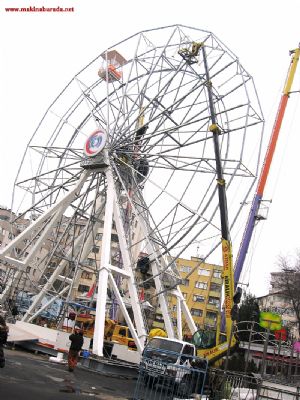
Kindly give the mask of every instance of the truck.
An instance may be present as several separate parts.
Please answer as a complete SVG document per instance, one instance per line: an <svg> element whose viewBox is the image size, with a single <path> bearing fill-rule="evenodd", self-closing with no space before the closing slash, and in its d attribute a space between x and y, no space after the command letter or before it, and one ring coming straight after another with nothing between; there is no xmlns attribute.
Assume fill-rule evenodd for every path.
<svg viewBox="0 0 300 400"><path fill-rule="evenodd" d="M154 387L158 383L171 387L174 393L189 394L194 392L195 388L203 385L207 373L208 363L206 359L199 359L196 355L196 348L194 344L177 339L158 336L155 336L147 343L143 351L140 366L142 377L146 386Z"/></svg>
<svg viewBox="0 0 300 400"><path fill-rule="evenodd" d="M136 350L136 346L133 338L129 328L126 326L120 324L116 321L108 318L107 317L105 321L104 336L104 347L108 348L113 347L108 344L116 343L127 346L129 349ZM95 315L88 313L86 314L80 314L74 317L74 325L78 326L82 329L84 336L92 339L94 334ZM64 330L71 332L73 328L64 326Z"/></svg>
<svg viewBox="0 0 300 400"><path fill-rule="evenodd" d="M264 189L275 150L278 137L295 74L300 55L300 46L294 50L290 51L291 58L290 65L277 113L263 165L254 197L235 266L233 266L232 246L230 237L228 219L226 192L226 183L223 174L219 148L219 136L221 132L217 122L217 116L214 107L213 93L211 84L207 86L207 91L209 102L211 118L211 123L210 130L213 134L219 202L221 226L221 236L223 265L224 297L224 313L223 324L219 318L216 330L208 330L204 329L196 331L193 336L192 340L197 349L197 356L206 358L211 364L220 359L228 352L237 346L237 339L234 334L234 322L236 319L238 306L241 296L241 291L237 286L254 228L256 221L261 220L258 212L261 204ZM206 66L206 82L210 82L209 72ZM198 52L201 46L196 46L194 51ZM221 332L221 325L224 329L225 324L225 332ZM204 49L203 56L206 57Z"/></svg>

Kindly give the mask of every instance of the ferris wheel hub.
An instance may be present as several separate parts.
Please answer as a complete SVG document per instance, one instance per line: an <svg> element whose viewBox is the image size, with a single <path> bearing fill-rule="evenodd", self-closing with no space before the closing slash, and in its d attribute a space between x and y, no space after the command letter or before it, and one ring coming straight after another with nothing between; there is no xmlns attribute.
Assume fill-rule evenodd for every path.
<svg viewBox="0 0 300 400"><path fill-rule="evenodd" d="M103 154L99 154L98 156L92 158L90 157L85 157L81 163L80 166L84 169L94 170L95 169L105 170L108 166L108 163L105 156Z"/></svg>
<svg viewBox="0 0 300 400"><path fill-rule="evenodd" d="M107 139L107 135L105 131L99 128L90 134L85 142L83 150L85 157L80 166L85 169L103 169L107 168L108 164L104 155L103 150L105 147Z"/></svg>

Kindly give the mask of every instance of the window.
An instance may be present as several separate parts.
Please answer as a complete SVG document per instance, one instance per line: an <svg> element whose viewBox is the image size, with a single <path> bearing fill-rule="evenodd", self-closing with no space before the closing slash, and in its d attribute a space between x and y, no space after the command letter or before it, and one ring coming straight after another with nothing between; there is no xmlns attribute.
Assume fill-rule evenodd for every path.
<svg viewBox="0 0 300 400"><path fill-rule="evenodd" d="M173 312L177 311L177 306L175 305L172 306L172 310Z"/></svg>
<svg viewBox="0 0 300 400"><path fill-rule="evenodd" d="M206 316L209 320L210 319L214 320L215 323L217 319L217 314L215 312L207 311Z"/></svg>
<svg viewBox="0 0 300 400"><path fill-rule="evenodd" d="M203 315L203 311L199 309L193 308L191 308L191 313L193 316L197 316L201 317Z"/></svg>
<svg viewBox="0 0 300 400"><path fill-rule="evenodd" d="M93 246L92 248L92 252L95 253L99 253L100 247L98 246Z"/></svg>
<svg viewBox="0 0 300 400"><path fill-rule="evenodd" d="M186 355L192 355L190 356L194 355L194 349L193 347L189 345L185 345L184 349L183 349L182 353Z"/></svg>
<svg viewBox="0 0 300 400"><path fill-rule="evenodd" d="M182 292L183 298L186 299L187 299L187 293Z"/></svg>
<svg viewBox="0 0 300 400"><path fill-rule="evenodd" d="M88 258L87 260L88 266L94 266L95 264L95 260L91 258Z"/></svg>
<svg viewBox="0 0 300 400"><path fill-rule="evenodd" d="M85 285L79 285L78 288L78 292L85 293L89 291L90 289L90 287Z"/></svg>
<svg viewBox="0 0 300 400"><path fill-rule="evenodd" d="M195 287L197 288L206 290L208 286L207 282L196 281L195 283Z"/></svg>
<svg viewBox="0 0 300 400"><path fill-rule="evenodd" d="M103 234L101 233L97 233L95 237L95 240L102 240L102 238Z"/></svg>
<svg viewBox="0 0 300 400"><path fill-rule="evenodd" d="M29 266L27 266L26 271L26 273L30 273L31 269L31 267Z"/></svg>
<svg viewBox="0 0 300 400"><path fill-rule="evenodd" d="M17 228L22 231L23 230L26 228L26 225L22 224L17 224Z"/></svg>
<svg viewBox="0 0 300 400"><path fill-rule="evenodd" d="M134 339L133 338L133 336L130 330L128 328L128 338Z"/></svg>
<svg viewBox="0 0 300 400"><path fill-rule="evenodd" d="M92 272L84 271L83 271L81 275L81 278L86 279L92 279L92 274L93 276Z"/></svg>
<svg viewBox="0 0 300 400"><path fill-rule="evenodd" d="M9 216L5 215L0 215L0 220L9 221Z"/></svg>
<svg viewBox="0 0 300 400"><path fill-rule="evenodd" d="M148 301L151 299L151 294L149 293L145 293L145 300Z"/></svg>
<svg viewBox="0 0 300 400"><path fill-rule="evenodd" d="M111 234L111 241L114 242L118 243L119 242L118 235L116 234Z"/></svg>
<svg viewBox="0 0 300 400"><path fill-rule="evenodd" d="M203 302L205 301L205 297L200 295L193 295L193 301L196 302Z"/></svg>
<svg viewBox="0 0 300 400"><path fill-rule="evenodd" d="M185 286L189 286L189 279L181 279L181 285Z"/></svg>
<svg viewBox="0 0 300 400"><path fill-rule="evenodd" d="M211 304L215 305L215 306L219 307L220 303L220 299L216 297L209 296L208 303Z"/></svg>
<svg viewBox="0 0 300 400"><path fill-rule="evenodd" d="M126 328L120 328L119 331L119 335L122 336L126 337L127 336L127 332Z"/></svg>
<svg viewBox="0 0 300 400"><path fill-rule="evenodd" d="M210 286L210 291L220 292L221 290L221 285L216 283L212 282Z"/></svg>
<svg viewBox="0 0 300 400"><path fill-rule="evenodd" d="M146 356L147 354L147 350L149 347L151 352L152 350L153 349L159 349L167 351L167 352L180 353L182 348L182 344L177 342L163 340L162 338L156 337L149 342L145 349ZM170 354L168 354L168 359L173 356ZM177 357L177 355L175 359L174 363L176 361Z"/></svg>
<svg viewBox="0 0 300 400"><path fill-rule="evenodd" d="M190 273L192 269L192 267L188 266L180 265L179 267L179 271L182 272L186 273Z"/></svg>
<svg viewBox="0 0 300 400"><path fill-rule="evenodd" d="M217 271L216 269L213 273L213 277L216 278L221 278L222 276L222 271Z"/></svg>
<svg viewBox="0 0 300 400"><path fill-rule="evenodd" d="M204 269L199 268L198 271L198 275L203 276L210 276L210 270Z"/></svg>

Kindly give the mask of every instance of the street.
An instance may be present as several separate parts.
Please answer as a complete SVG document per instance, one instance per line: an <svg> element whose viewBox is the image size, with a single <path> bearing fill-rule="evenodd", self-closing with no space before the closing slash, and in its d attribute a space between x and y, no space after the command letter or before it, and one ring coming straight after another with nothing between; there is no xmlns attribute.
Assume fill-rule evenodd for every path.
<svg viewBox="0 0 300 400"><path fill-rule="evenodd" d="M14 350L5 349L6 361L6 367L0 370L0 399L7 400L45 400L74 399L74 397L81 399L91 399L91 397L102 400L123 400L132 399L133 397L136 380L134 379L104 374L97 372L87 370L78 365L74 372L68 372L67 366L51 362L48 355L35 354L18 349Z"/></svg>

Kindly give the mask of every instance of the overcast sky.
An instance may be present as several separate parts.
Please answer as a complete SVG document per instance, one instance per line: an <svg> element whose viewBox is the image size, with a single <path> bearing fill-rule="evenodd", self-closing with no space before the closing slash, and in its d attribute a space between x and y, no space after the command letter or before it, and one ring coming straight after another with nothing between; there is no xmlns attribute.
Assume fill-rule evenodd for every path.
<svg viewBox="0 0 300 400"><path fill-rule="evenodd" d="M275 1L254 0L250 2L229 0L192 1L188 0L181 2L154 0L147 2L132 0L127 1L77 0L2 0L0 15L0 47L1 71L0 115L1 121L0 171L1 184L0 204L9 206L14 178L27 143L47 107L69 80L84 66L107 47L139 31L174 24L182 24L213 32L228 48L238 56L245 69L253 76L266 121L266 139L270 134L290 61L289 50L297 47L300 40L299 17L300 7L299 0ZM300 113L299 93L295 93L291 97L272 169L266 189L264 199L272 200L267 221L261 222L255 234L245 267L244 281L248 282L250 276L250 291L258 296L267 293L270 270L275 270L276 256L292 254L300 246L298 228L300 224L298 168L300 141L298 117ZM31 6L74 7L74 13L5 13L5 7L26 7ZM293 91L300 90L300 66ZM233 249L237 252L239 244L233 242Z"/></svg>

